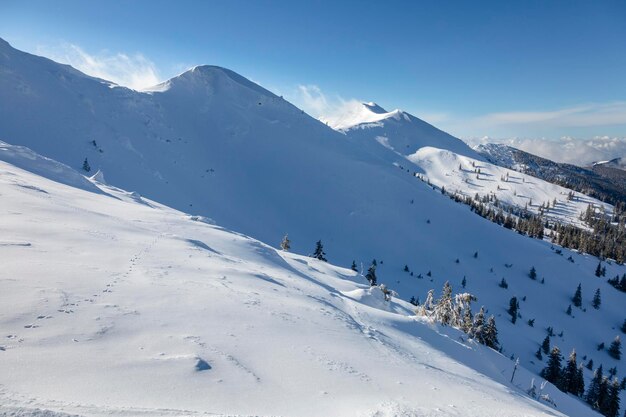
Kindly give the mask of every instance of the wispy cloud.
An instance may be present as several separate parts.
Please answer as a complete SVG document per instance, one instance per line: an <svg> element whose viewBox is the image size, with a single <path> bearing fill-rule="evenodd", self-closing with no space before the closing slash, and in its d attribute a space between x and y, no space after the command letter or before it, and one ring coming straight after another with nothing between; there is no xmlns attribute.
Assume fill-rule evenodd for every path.
<svg viewBox="0 0 626 417"><path fill-rule="evenodd" d="M598 161L614 159L614 158L626 156L626 137L615 137L600 136L589 139L584 139L568 137L562 137L557 139L535 138L492 138L488 137L468 139L466 141L473 145L481 143L503 143L536 155L553 160L557 162L564 162L584 166Z"/></svg>
<svg viewBox="0 0 626 417"><path fill-rule="evenodd" d="M330 119L351 111L358 106L360 106L361 101L354 99L345 99L337 94L329 95L325 94L319 86L311 84L306 85L301 84L287 96L289 100L309 114L314 117L324 119Z"/></svg>
<svg viewBox="0 0 626 417"><path fill-rule="evenodd" d="M531 111L509 112L492 113L473 119L474 124L488 126L517 125L540 125L556 127L576 127L599 126L626 124L626 102L611 102L609 103L595 103L572 107L548 111Z"/></svg>
<svg viewBox="0 0 626 417"><path fill-rule="evenodd" d="M107 80L137 90L155 85L160 82L159 72L153 62L140 53L130 55L125 53L112 53L108 51L102 51L91 55L76 44L67 43L62 45L52 46L41 46L37 47L37 53L59 62L68 64L89 75Z"/></svg>
<svg viewBox="0 0 626 417"><path fill-rule="evenodd" d="M473 144L484 142L505 143L528 152L560 162L584 165L600 160L607 160L626 155L626 137L622 137L621 131L626 132L626 101L585 104L543 111L527 111L495 112L473 117L457 117L443 123L443 128Z"/></svg>

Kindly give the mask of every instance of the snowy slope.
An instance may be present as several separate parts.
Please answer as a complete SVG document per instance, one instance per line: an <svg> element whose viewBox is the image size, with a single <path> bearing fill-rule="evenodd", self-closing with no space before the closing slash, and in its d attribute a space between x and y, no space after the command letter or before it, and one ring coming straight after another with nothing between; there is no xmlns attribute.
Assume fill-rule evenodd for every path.
<svg viewBox="0 0 626 417"><path fill-rule="evenodd" d="M528 202L529 211L537 213L540 205L548 202L553 203L555 199L560 202L554 210L546 212L546 217L560 222L583 226L578 216L587 209L588 204L593 204L608 213L612 212L612 206L579 193L574 201L567 201L567 195L571 190L557 186L545 181L488 163L482 155L460 140L400 110L388 112L374 103L364 103L345 114L340 114L331 119L321 119L330 126L345 134L350 140L373 154L386 155L387 161L403 168L420 173L438 187L445 187L447 191L472 196L496 195L501 202L521 208L525 208ZM500 151L499 158L505 162L509 162L514 170L517 166L510 156L502 155L502 149L497 146L482 150L491 152ZM505 184L499 178L509 174L510 181ZM475 168L481 168L484 175L476 177ZM416 167L406 163L405 157ZM459 172L459 165L463 166Z"/></svg>
<svg viewBox="0 0 626 417"><path fill-rule="evenodd" d="M183 211L214 219L217 223L275 246L288 231L294 252L308 255L317 239L322 239L331 262L346 266L353 260L366 268L373 257L380 261L379 278L406 299L417 295L423 300L428 289L439 288L449 279L457 291L465 275L468 289L497 317L504 354L519 356L522 363L536 373L544 366L533 357L549 325L564 336L553 340L566 353L575 346L581 357L587 355L606 368L618 366L620 377L626 374L623 364L596 350L597 342L611 342L624 318L624 295L593 275L598 260L564 250L561 257L547 243L523 237L484 220L430 188L397 165L410 165L404 154L371 140L364 141L334 131L276 96L222 67L197 67L147 92L135 92L90 78L56 63L19 52L4 44L0 46L0 138L22 144L79 170L87 156L93 171L101 169L109 184L136 192L124 199L154 206L140 194ZM575 312L576 320L564 315L577 284L581 282L586 308L596 287L602 289L603 305L599 311ZM512 295L528 297L521 305L522 318L514 325L507 320L506 308ZM607 278L626 272L620 265L607 265ZM545 285L526 277L531 266L535 266ZM508 291L496 286L504 276L509 283ZM559 409L573 415L589 415L568 411L559 399ZM536 319L535 328L524 324L531 317ZM401 272L406 263L415 275ZM518 381L525 389L531 377ZM107 223L95 234L106 234ZM167 260L166 250L158 255ZM140 226L146 222L125 222Z"/></svg>
<svg viewBox="0 0 626 417"><path fill-rule="evenodd" d="M439 187L444 187L449 192L473 197L477 194L482 197L492 195L505 204L522 208L526 207L528 211L538 214L540 206L549 204L549 208L542 213L545 219L586 227L579 217L587 208L591 204L599 211L609 214L613 212L613 206L577 192L573 199L569 200L568 195L572 190L539 179L529 175L486 162L462 156L446 150L426 147L407 157L409 160L419 166L424 172L424 179Z"/></svg>
<svg viewBox="0 0 626 417"><path fill-rule="evenodd" d="M562 185L607 202L614 204L619 201L626 201L626 172L600 164L585 168L569 164L559 163L537 156L503 144L489 143L477 145L474 149L480 153L491 163L525 173L544 180Z"/></svg>
<svg viewBox="0 0 626 417"><path fill-rule="evenodd" d="M379 288L370 288L355 272L295 254L280 252L262 243L121 190L96 183L106 192L95 193L63 184L69 171L45 178L28 171L51 172L60 165L44 158L31 159L33 154L18 148L9 163L0 161L0 193L2 200L0 222L2 263L0 301L0 415L165 416L192 415L373 416L550 416L563 415L525 396L522 390L508 383L512 362L496 352L459 339L459 331L436 326L414 316L411 305L397 299L385 301ZM564 412L574 416L593 415L573 399L547 388ZM528 371L519 368L516 379L525 386L532 377ZM3 143L2 161L12 147Z"/></svg>

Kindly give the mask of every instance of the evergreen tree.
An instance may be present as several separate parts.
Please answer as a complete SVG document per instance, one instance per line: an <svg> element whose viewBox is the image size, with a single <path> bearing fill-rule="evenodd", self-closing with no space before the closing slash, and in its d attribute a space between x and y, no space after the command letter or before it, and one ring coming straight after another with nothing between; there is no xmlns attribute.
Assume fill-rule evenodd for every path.
<svg viewBox="0 0 626 417"><path fill-rule="evenodd" d="M283 238L280 244L281 249L284 251L289 251L290 249L290 243L291 243L288 237L288 234L286 234Z"/></svg>
<svg viewBox="0 0 626 417"><path fill-rule="evenodd" d="M496 328L495 316L491 315L488 320L484 332L484 339L485 345L495 350L497 350L499 346L497 326Z"/></svg>
<svg viewBox="0 0 626 417"><path fill-rule="evenodd" d="M609 389L610 383L608 377L603 377L600 386L598 399L597 406L598 411L604 415L608 408L609 398Z"/></svg>
<svg viewBox="0 0 626 417"><path fill-rule="evenodd" d="M91 171L91 167L90 166L87 158L86 157L83 163L82 168L82 169L87 172L89 172Z"/></svg>
<svg viewBox="0 0 626 417"><path fill-rule="evenodd" d="M376 271L377 265L376 260L373 260L366 274L366 278L372 287L377 285L377 280Z"/></svg>
<svg viewBox="0 0 626 417"><path fill-rule="evenodd" d="M563 370L561 381L561 390L567 392L577 395L579 390L578 371L578 367L575 350L573 349Z"/></svg>
<svg viewBox="0 0 626 417"><path fill-rule="evenodd" d="M323 249L323 245L320 239L316 243L316 247L312 257L317 259L323 261L327 262L327 259L325 257L325 253Z"/></svg>
<svg viewBox="0 0 626 417"><path fill-rule="evenodd" d="M599 262L595 271L595 275L596 277L600 277L602 274L602 269L601 262Z"/></svg>
<svg viewBox="0 0 626 417"><path fill-rule="evenodd" d="M354 272L358 271L357 266L355 260L353 260L351 266L351 270L356 271Z"/></svg>
<svg viewBox="0 0 626 417"><path fill-rule="evenodd" d="M586 402L596 409L599 407L599 401L601 389L602 381L604 379L602 365L595 370L593 377L589 385L585 398Z"/></svg>
<svg viewBox="0 0 626 417"><path fill-rule="evenodd" d="M581 307L582 303L581 284L579 283L574 295L572 299L573 304L577 307Z"/></svg>
<svg viewBox="0 0 626 417"><path fill-rule="evenodd" d="M625 319L621 327L621 331L624 333L626 333L626 319Z"/></svg>
<svg viewBox="0 0 626 417"><path fill-rule="evenodd" d="M572 309L571 304L569 304L567 309L566 312L567 315L571 316L572 312Z"/></svg>
<svg viewBox="0 0 626 417"><path fill-rule="evenodd" d="M474 320L470 336L474 338L478 342L482 344L485 342L484 335L485 328L484 317L484 307L481 307L478 313L474 316Z"/></svg>
<svg viewBox="0 0 626 417"><path fill-rule="evenodd" d="M461 281L462 288L465 288L466 286L467 280L466 282L466 278L464 275L462 282ZM626 329L626 319L624 322L624 327L622 328ZM625 332L626 334L626 330L622 330Z"/></svg>
<svg viewBox="0 0 626 417"><path fill-rule="evenodd" d="M617 378L613 378L613 379L609 386L607 395L602 412L605 416L610 417L618 417L619 410L620 404L620 385Z"/></svg>
<svg viewBox="0 0 626 417"><path fill-rule="evenodd" d="M529 276L532 280L536 280L537 276L536 270L534 266L530 269Z"/></svg>
<svg viewBox="0 0 626 417"><path fill-rule="evenodd" d="M499 287L506 289L508 288L508 284L505 279L504 276L499 284Z"/></svg>
<svg viewBox="0 0 626 417"><path fill-rule="evenodd" d="M562 373L561 363L562 357L560 350L557 346L554 346L551 351L549 356L547 365L541 372L541 376L548 381L554 384L555 386L560 387L560 384Z"/></svg>
<svg viewBox="0 0 626 417"><path fill-rule="evenodd" d="M611 344L608 350L609 355L614 358L618 360L622 359L621 358L621 341L619 336L616 336L614 340Z"/></svg>
<svg viewBox="0 0 626 417"><path fill-rule="evenodd" d="M583 367L582 362L578 367L577 371L576 382L576 388L577 390L575 394L576 395L580 397L583 396L585 390L584 375Z"/></svg>
<svg viewBox="0 0 626 417"><path fill-rule="evenodd" d="M542 351L540 346L535 354L535 357L539 360L543 360Z"/></svg>
<svg viewBox="0 0 626 417"><path fill-rule="evenodd" d="M472 308L467 307L464 312L461 324L461 329L467 334L471 334L472 329L473 325L473 315L471 309Z"/></svg>
<svg viewBox="0 0 626 417"><path fill-rule="evenodd" d="M442 290L442 294L440 298L437 302L435 306L433 311L435 320L436 320L445 326L450 324L452 320L453 313L452 292L452 288L448 281L446 281Z"/></svg>
<svg viewBox="0 0 626 417"><path fill-rule="evenodd" d="M593 361L591 358L586 365L586 368L590 370L594 369L593 368Z"/></svg>
<svg viewBox="0 0 626 417"><path fill-rule="evenodd" d="M507 311L511 317L511 320L514 325L516 323L519 305L518 301L516 297L512 297L509 304L509 308Z"/></svg>
<svg viewBox="0 0 626 417"><path fill-rule="evenodd" d="M600 289L598 288L595 293L593 299L592 304L595 309L599 309L601 302Z"/></svg>
<svg viewBox="0 0 626 417"><path fill-rule="evenodd" d="M409 268L408 265L405 265L403 271L405 272L409 272Z"/></svg>

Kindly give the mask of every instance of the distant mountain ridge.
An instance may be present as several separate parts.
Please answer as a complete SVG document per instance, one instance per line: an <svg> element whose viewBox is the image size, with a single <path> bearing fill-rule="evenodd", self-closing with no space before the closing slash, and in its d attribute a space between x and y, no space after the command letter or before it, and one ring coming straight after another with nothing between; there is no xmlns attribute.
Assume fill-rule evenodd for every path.
<svg viewBox="0 0 626 417"><path fill-rule="evenodd" d="M507 145L490 143L478 145L475 149L489 161L495 164L529 174L541 179L567 187L613 204L620 202L626 203L626 174L621 170L614 167L618 164L619 159L612 164L607 162L599 163L587 168L569 164L555 162L529 153Z"/></svg>

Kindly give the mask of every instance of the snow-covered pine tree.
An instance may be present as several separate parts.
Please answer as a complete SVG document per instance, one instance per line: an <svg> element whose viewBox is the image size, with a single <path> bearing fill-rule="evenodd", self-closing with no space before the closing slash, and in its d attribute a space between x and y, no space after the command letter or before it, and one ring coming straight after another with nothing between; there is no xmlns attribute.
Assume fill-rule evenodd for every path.
<svg viewBox="0 0 626 417"><path fill-rule="evenodd" d="M562 370L561 366L562 356L560 350L557 346L554 346L550 352L547 365L541 372L541 376L559 388L562 374Z"/></svg>
<svg viewBox="0 0 626 417"><path fill-rule="evenodd" d="M607 395L602 412L606 417L618 417L619 410L620 404L620 386L619 381L614 377L609 386Z"/></svg>
<svg viewBox="0 0 626 417"><path fill-rule="evenodd" d="M602 414L604 414L608 407L609 393L610 382L608 377L603 377L600 384L599 395L597 406L598 411Z"/></svg>
<svg viewBox="0 0 626 417"><path fill-rule="evenodd" d="M444 326L451 324L453 318L454 312L452 298L452 288L448 281L446 281L442 290L442 295L437 301L434 307L433 312L433 317Z"/></svg>
<svg viewBox="0 0 626 417"><path fill-rule="evenodd" d="M466 334L470 334L472 330L473 324L473 316L471 310L471 308L466 308L463 314L463 318L461 328Z"/></svg>
<svg viewBox="0 0 626 417"><path fill-rule="evenodd" d="M485 342L484 335L485 328L484 330L485 324L484 318L485 312L482 306L478 313L474 316L474 320L470 336L474 338L478 342L482 344L486 343Z"/></svg>
<svg viewBox="0 0 626 417"><path fill-rule="evenodd" d="M375 260L373 260L366 274L366 278L372 287L377 285L377 281L376 270L377 264Z"/></svg>
<svg viewBox="0 0 626 417"><path fill-rule="evenodd" d="M430 289L427 294L427 296L425 302L420 306L416 309L416 314L427 317L430 317L432 313L433 304L434 296L434 290Z"/></svg>
<svg viewBox="0 0 626 417"><path fill-rule="evenodd" d="M284 251L289 251L290 249L290 243L291 243L288 237L288 234L285 234L280 244L281 249Z"/></svg>
<svg viewBox="0 0 626 417"><path fill-rule="evenodd" d="M89 172L91 171L91 169L90 165L88 161L88 158L85 158L83 163L82 168L84 171Z"/></svg>
<svg viewBox="0 0 626 417"><path fill-rule="evenodd" d="M488 320L484 332L484 339L485 345L497 351L499 347L498 333L495 320L495 316L491 315Z"/></svg>
<svg viewBox="0 0 626 417"><path fill-rule="evenodd" d="M579 390L578 371L578 367L575 349L570 354L567 362L563 370L560 387L561 390L567 392L577 395Z"/></svg>
<svg viewBox="0 0 626 417"><path fill-rule="evenodd" d="M597 409L599 405L600 394L602 382L604 378L603 373L603 368L601 364L595 371L592 379L588 387L587 392L585 396L585 401L593 407Z"/></svg>

